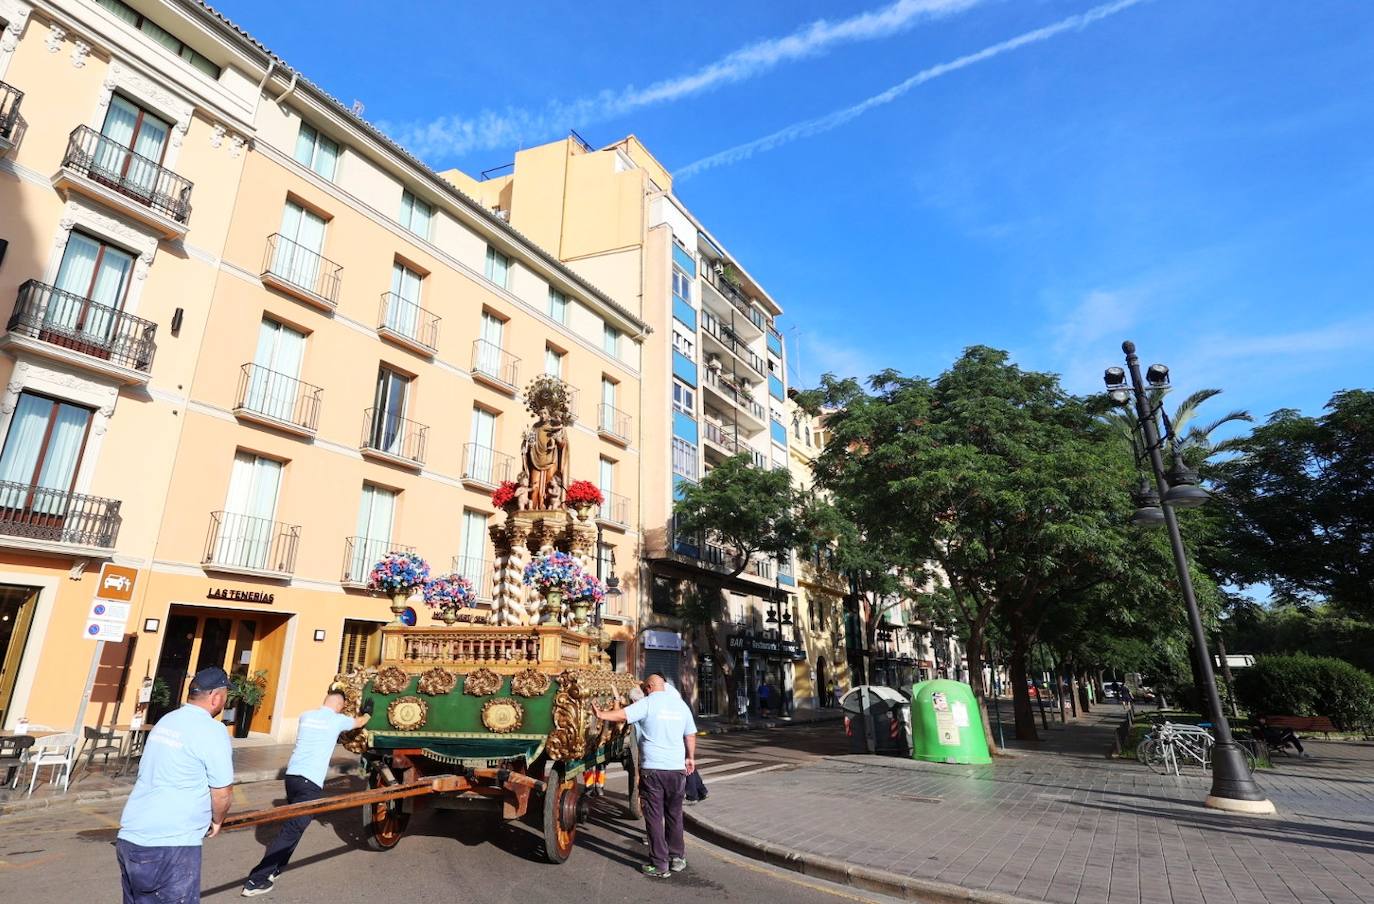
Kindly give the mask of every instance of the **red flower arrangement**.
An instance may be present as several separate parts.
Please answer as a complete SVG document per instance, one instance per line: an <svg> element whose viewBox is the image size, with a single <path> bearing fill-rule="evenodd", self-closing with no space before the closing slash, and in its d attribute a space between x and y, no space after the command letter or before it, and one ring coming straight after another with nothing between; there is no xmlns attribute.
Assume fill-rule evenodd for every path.
<svg viewBox="0 0 1374 904"><path fill-rule="evenodd" d="M504 481L493 493L491 499L493 506L499 509L503 509L507 508L515 502L517 484L512 481Z"/></svg>
<svg viewBox="0 0 1374 904"><path fill-rule="evenodd" d="M603 494L597 486L589 481L581 480L572 482L568 488L566 495L567 504L574 507L589 506L600 506L604 500Z"/></svg>

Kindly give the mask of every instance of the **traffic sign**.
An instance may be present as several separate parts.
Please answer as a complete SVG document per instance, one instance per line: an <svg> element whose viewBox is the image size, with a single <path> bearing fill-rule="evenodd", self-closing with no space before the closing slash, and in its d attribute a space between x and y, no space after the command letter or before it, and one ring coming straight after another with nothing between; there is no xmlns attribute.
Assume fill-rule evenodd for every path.
<svg viewBox="0 0 1374 904"><path fill-rule="evenodd" d="M102 566L95 595L99 599L128 603L132 600L134 588L138 575L138 569L106 562Z"/></svg>
<svg viewBox="0 0 1374 904"><path fill-rule="evenodd" d="M94 596L81 634L87 640L123 642L132 605L131 601L139 570L106 562L102 567Z"/></svg>

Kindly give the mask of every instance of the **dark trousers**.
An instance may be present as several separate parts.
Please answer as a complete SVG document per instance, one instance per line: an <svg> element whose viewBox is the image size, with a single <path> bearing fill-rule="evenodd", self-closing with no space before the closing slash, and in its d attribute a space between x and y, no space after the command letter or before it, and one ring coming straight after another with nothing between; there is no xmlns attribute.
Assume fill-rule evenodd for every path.
<svg viewBox="0 0 1374 904"><path fill-rule="evenodd" d="M683 828L683 808L686 780L685 771L643 769L640 778L641 803L648 833L651 860L658 869L667 871L670 858L681 858L685 856Z"/></svg>
<svg viewBox="0 0 1374 904"><path fill-rule="evenodd" d="M285 822L280 830L270 843L262 859L250 874L249 880L255 884L265 884L272 874L282 872L288 863L305 830L313 820L311 816L302 816ZM320 799L324 796L322 788L310 780L298 775L286 774L284 781L288 803L292 804Z"/></svg>
<svg viewBox="0 0 1374 904"><path fill-rule="evenodd" d="M123 904L200 904L201 846L146 847L121 839L116 840L116 851L121 873L122 897Z"/></svg>

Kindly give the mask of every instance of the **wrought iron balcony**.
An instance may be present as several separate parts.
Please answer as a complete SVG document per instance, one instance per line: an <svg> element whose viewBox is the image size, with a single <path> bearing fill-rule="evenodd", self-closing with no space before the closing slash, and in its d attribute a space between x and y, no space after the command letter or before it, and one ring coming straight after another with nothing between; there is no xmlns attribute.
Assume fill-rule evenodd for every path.
<svg viewBox="0 0 1374 904"><path fill-rule="evenodd" d="M599 509L597 520L606 526L621 528L629 527L629 501L627 497L617 494L603 491L604 500Z"/></svg>
<svg viewBox="0 0 1374 904"><path fill-rule="evenodd" d="M383 337L425 355L430 356L436 353L440 318L429 310L392 292L385 292L381 297L377 332Z"/></svg>
<svg viewBox="0 0 1374 904"><path fill-rule="evenodd" d="M8 148L15 137L15 132L18 122L21 103L24 96L23 92L4 82L0 82L0 144L0 149Z"/></svg>
<svg viewBox="0 0 1374 904"><path fill-rule="evenodd" d="M704 436L706 441L720 447L732 454L740 452L740 444L734 433L725 429L719 425L710 421L702 421Z"/></svg>
<svg viewBox="0 0 1374 904"><path fill-rule="evenodd" d="M453 557L451 564L451 571L468 579L472 584L478 600L490 602L493 598L492 592L493 582L492 563L485 559L467 557L460 555Z"/></svg>
<svg viewBox="0 0 1374 904"><path fill-rule="evenodd" d="M0 536L7 538L22 538L25 547L51 544L76 548L108 550L114 549L121 523L120 501L73 493L57 489L6 481L0 483Z"/></svg>
<svg viewBox="0 0 1374 904"><path fill-rule="evenodd" d="M704 369L704 381L710 389L740 408L755 421L758 428L762 429L767 417L765 408L739 387L723 377L718 371L708 367Z"/></svg>
<svg viewBox="0 0 1374 904"><path fill-rule="evenodd" d="M355 587L362 587L368 584L373 567L390 553L395 552L413 556L418 553L415 547L395 543L389 540L352 536L346 538L341 583Z"/></svg>
<svg viewBox="0 0 1374 904"><path fill-rule="evenodd" d="M300 530L299 525L289 525L267 519L222 511L212 512L203 562L205 568L212 570L285 578L294 573Z"/></svg>
<svg viewBox="0 0 1374 904"><path fill-rule="evenodd" d="M520 359L502 350L499 345L484 339L474 340L472 356L471 369L473 377L506 393L514 393L518 380L518 366Z"/></svg>
<svg viewBox="0 0 1374 904"><path fill-rule="evenodd" d="M64 170L78 175L134 204L150 210L176 226L172 234L184 233L191 213L190 198L193 186L190 181L161 165L160 161L139 154L117 141L87 126L79 126L71 132L62 164Z"/></svg>
<svg viewBox="0 0 1374 904"><path fill-rule="evenodd" d="M713 338L723 347L738 358L761 377L767 376L767 366L763 359L749 348L732 330L713 315L706 311L702 311L702 328L705 333Z"/></svg>
<svg viewBox="0 0 1374 904"><path fill-rule="evenodd" d="M360 448L363 454L414 467L423 466L425 459L428 427L400 416L398 412L370 408L365 410Z"/></svg>
<svg viewBox="0 0 1374 904"><path fill-rule="evenodd" d="M323 309L332 310L336 306L342 266L278 233L268 237L265 257L261 277L267 284Z"/></svg>
<svg viewBox="0 0 1374 904"><path fill-rule="evenodd" d="M304 435L314 435L317 429L322 392L322 388L248 362L241 369L235 412L238 416Z"/></svg>
<svg viewBox="0 0 1374 904"><path fill-rule="evenodd" d="M146 382L156 349L155 340L156 324L117 309L97 304L82 296L30 279L20 286L15 306L8 322L8 342L26 345L38 353L59 358L106 373L114 371L128 382Z"/></svg>
<svg viewBox="0 0 1374 904"><path fill-rule="evenodd" d="M601 436L623 446L630 442L630 438L632 419L630 415L608 404L602 403L598 407L598 431Z"/></svg>
<svg viewBox="0 0 1374 904"><path fill-rule="evenodd" d="M502 483L516 479L516 460L513 456L498 452L481 444L469 442L464 445L464 453L462 479L465 483L485 489L494 489Z"/></svg>

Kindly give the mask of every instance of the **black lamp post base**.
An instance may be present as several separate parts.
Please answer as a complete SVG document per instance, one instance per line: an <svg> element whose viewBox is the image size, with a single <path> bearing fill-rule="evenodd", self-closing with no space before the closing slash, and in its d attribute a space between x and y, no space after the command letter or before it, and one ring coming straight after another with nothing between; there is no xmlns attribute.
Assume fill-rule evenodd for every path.
<svg viewBox="0 0 1374 904"><path fill-rule="evenodd" d="M1240 799L1221 797L1209 794L1204 803L1206 807L1227 812L1249 815L1273 815L1277 812L1274 804L1266 798L1255 800Z"/></svg>

